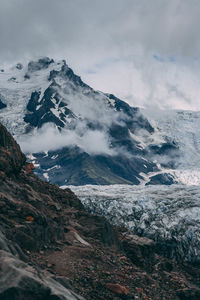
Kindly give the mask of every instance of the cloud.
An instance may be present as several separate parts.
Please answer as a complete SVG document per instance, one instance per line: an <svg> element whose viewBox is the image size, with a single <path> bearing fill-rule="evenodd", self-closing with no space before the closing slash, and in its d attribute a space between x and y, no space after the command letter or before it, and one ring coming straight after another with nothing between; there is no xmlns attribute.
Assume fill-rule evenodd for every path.
<svg viewBox="0 0 200 300"><path fill-rule="evenodd" d="M88 82L95 88L104 92L115 93L119 98L124 99L132 105L155 110L156 109L173 109L196 110L200 110L200 80L200 63L195 60L189 64L190 63L183 63L181 59L168 57L159 57L159 60L155 58L151 55L144 57L141 55L134 58L130 64L130 60L123 60L113 63L107 64L104 69L94 68L94 74L86 74L84 79Z"/></svg>
<svg viewBox="0 0 200 300"><path fill-rule="evenodd" d="M97 130L84 130L84 132L81 136L79 130L69 130L65 129L60 133L53 125L49 123L44 125L44 126L33 134L29 136L27 135L19 137L18 141L22 149L26 153L35 153L61 149L65 147L73 147L77 146L83 151L87 152L89 154L93 155L104 154L109 155L113 155L116 153L110 147L109 139L105 132Z"/></svg>
<svg viewBox="0 0 200 300"><path fill-rule="evenodd" d="M0 58L0 63L28 59L34 56L48 55L55 58L65 58L71 67L84 78L88 83L101 90L114 93L118 96L124 98L132 105L149 105L153 103L164 107L200 109L197 99L199 94L198 86L200 45L199 32L200 18L200 2L196 0L153 0L149 1L143 0L101 0L61 0L57 1L51 0L0 0L0 35L1 39Z"/></svg>
<svg viewBox="0 0 200 300"><path fill-rule="evenodd" d="M53 123L44 124L42 128L31 131L30 135L26 134L18 137L18 141L22 149L25 153L32 153L48 151L59 149L66 147L78 147L83 151L93 155L103 154L108 155L115 155L123 150L119 147L114 149L111 145L111 139L109 136L109 129L113 124L124 125L124 121L126 121L128 117L122 112L118 112L109 106L108 98L102 93L95 93L89 90L84 94L81 87L74 89L67 81L67 85L63 84L58 88L58 92L61 97L62 101L66 103L68 108L74 113L74 119L69 119L69 124L63 127L61 133Z"/></svg>
<svg viewBox="0 0 200 300"><path fill-rule="evenodd" d="M10 57L14 56L20 58L25 55L41 54L41 51L56 54L60 52L71 57L74 51L74 58L79 52L79 56L83 58L89 55L92 62L97 58L103 56L107 51L111 55L121 53L121 56L135 52L135 47L142 47L143 51L152 51L156 53L176 55L196 56L200 54L199 25L200 4L198 0L154 0L150 1L142 0L112 0L108 1L88 0L60 0L55 2L54 0L2 0L0 4L0 15L1 57Z"/></svg>
<svg viewBox="0 0 200 300"><path fill-rule="evenodd" d="M67 105L68 109L72 111L75 116L81 120L85 120L83 122L79 122L75 125L81 124L81 128L85 130L83 127L84 122L99 126L105 130L106 130L113 124L123 125L125 120L127 120L127 116L122 111L118 112L109 106L108 98L102 92L95 93L89 89L87 93L83 90L76 87L73 89L69 86L67 81L67 85L62 87L60 86L57 91L61 95L62 99ZM80 126L79 129L80 131Z"/></svg>

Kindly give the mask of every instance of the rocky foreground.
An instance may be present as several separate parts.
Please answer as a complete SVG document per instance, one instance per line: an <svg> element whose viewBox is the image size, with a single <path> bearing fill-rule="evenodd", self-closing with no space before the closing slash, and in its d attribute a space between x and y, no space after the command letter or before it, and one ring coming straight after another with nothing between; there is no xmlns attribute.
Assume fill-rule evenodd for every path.
<svg viewBox="0 0 200 300"><path fill-rule="evenodd" d="M155 246L152 240L133 235L124 228L113 227L105 218L89 214L78 199L69 189L61 190L57 186L46 183L37 178L32 172L33 166L26 163L26 158L21 152L19 147L4 127L0 124L0 300L22 300L97 299L111 300L120 299L174 299L200 299L200 271L199 266L176 262L157 255L155 251Z"/></svg>

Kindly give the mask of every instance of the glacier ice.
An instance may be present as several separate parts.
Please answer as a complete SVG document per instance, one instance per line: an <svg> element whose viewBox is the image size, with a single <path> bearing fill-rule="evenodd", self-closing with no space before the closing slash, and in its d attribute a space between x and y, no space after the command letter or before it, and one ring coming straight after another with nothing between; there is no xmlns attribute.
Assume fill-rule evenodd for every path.
<svg viewBox="0 0 200 300"><path fill-rule="evenodd" d="M155 241L158 253L162 254L168 257L188 261L193 263L200 262L200 186L175 185L167 186L160 185L152 186L110 185L112 186L96 186L89 185L85 186L70 186L88 210L93 213L106 216L113 224L124 225L137 235L147 237Z"/></svg>

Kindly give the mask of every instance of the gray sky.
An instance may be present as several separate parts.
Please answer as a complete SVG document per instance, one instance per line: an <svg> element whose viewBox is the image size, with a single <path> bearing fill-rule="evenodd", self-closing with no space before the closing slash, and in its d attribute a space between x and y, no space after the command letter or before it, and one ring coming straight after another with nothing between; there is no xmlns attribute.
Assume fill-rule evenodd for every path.
<svg viewBox="0 0 200 300"><path fill-rule="evenodd" d="M0 0L0 64L10 63L38 56L49 56L55 58L65 58L70 66L88 83L97 89L107 92L111 92L127 100L130 104L171 108L200 109L200 87L199 76L200 64L199 60L200 54L200 0L194 0L64 0Z"/></svg>

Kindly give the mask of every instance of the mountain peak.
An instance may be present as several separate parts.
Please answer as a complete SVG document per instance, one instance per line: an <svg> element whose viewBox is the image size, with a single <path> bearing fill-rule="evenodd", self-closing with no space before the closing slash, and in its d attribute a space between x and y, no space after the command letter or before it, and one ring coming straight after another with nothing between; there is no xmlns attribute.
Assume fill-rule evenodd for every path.
<svg viewBox="0 0 200 300"><path fill-rule="evenodd" d="M150 146L154 143L154 128L138 108L132 107L127 103L112 94L106 94L96 91L82 81L81 77L75 74L73 70L67 65L65 60L56 61L48 57L42 57L37 60L33 60L23 66L18 63L15 67L0 74L0 100L0 119L12 133L16 135L25 152L30 154L35 153L36 160L33 160L39 167L37 171L48 179L61 185L70 184L85 184L90 183L97 184L124 183L128 184L153 183L163 182L170 185L174 180L168 180L168 175L162 174L154 178L161 169L160 165L154 161L155 149ZM162 144L172 145L170 141L163 139ZM51 154L50 158L40 153L47 151ZM174 149L173 144L172 147L159 147L163 149ZM141 131L144 136L141 140ZM145 174L151 174L147 178Z"/></svg>

